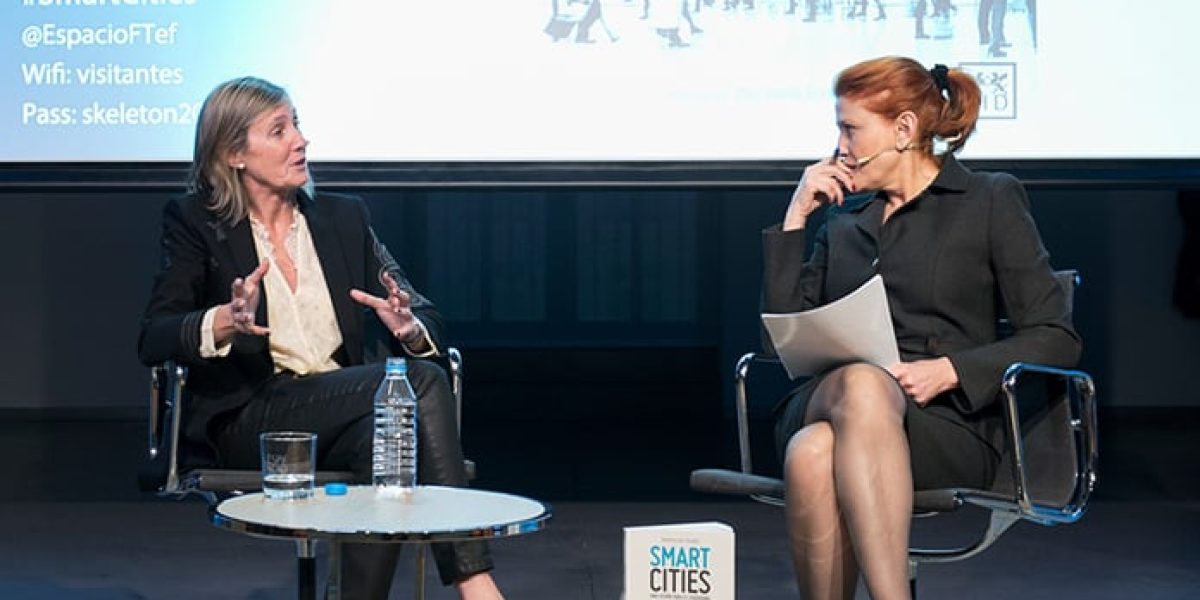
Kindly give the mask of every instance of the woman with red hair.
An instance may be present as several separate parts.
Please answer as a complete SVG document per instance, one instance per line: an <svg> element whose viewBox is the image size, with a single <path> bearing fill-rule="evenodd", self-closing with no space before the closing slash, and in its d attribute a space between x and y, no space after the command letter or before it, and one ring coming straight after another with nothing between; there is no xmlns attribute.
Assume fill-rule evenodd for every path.
<svg viewBox="0 0 1200 600"><path fill-rule="evenodd" d="M776 431L787 490L786 520L799 585L804 598L852 598L861 573L873 599L909 598L907 552L913 490L990 485L999 463L1002 445L1001 406L996 402L1002 371L1017 359L1067 367L1076 363L1080 350L1064 291L1057 285L1021 184L1009 174L969 172L954 156L975 129L980 103L980 88L967 73L939 65L930 70L908 58L886 57L860 63L840 72L834 87L839 135L834 156L809 166L795 190L782 223L764 231L764 310L771 313L805 310L842 297L878 273L885 285L902 362L882 368L864 363L847 364L808 380L779 404ZM810 216L827 206L826 223L816 233L811 257L804 259ZM998 340L996 321L1005 314L1016 332Z"/></svg>

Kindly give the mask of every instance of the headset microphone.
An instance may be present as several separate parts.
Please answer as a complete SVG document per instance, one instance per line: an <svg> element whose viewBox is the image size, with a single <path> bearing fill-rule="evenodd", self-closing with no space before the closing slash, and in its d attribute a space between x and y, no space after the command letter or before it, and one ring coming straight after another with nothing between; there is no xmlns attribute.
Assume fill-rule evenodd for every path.
<svg viewBox="0 0 1200 600"><path fill-rule="evenodd" d="M910 149L912 146L911 142L900 149L889 147L860 159L856 160L852 168L856 170L860 170L868 164L880 156L890 151L902 153ZM845 156L844 155L837 157L840 161L845 162Z"/></svg>

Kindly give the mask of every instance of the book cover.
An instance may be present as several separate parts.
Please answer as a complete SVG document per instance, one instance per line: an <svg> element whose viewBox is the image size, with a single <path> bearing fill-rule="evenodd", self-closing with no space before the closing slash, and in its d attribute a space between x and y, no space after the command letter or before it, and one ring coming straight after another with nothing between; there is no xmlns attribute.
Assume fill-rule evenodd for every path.
<svg viewBox="0 0 1200 600"><path fill-rule="evenodd" d="M625 600L733 600L735 596L735 554L734 531L729 525L717 522L694 523L630 527L624 529Z"/></svg>

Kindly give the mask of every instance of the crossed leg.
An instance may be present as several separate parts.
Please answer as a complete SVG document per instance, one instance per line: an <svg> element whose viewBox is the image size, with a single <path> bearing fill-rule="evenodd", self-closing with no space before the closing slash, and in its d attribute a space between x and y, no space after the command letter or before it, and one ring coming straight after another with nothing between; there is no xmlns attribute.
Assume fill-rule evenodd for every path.
<svg viewBox="0 0 1200 600"><path fill-rule="evenodd" d="M906 400L900 388L886 371L867 364L852 364L831 372L814 391L806 410L803 427L791 437L785 450L786 520L799 586L805 599L852 599L860 571L874 600L908 599L909 591L907 573L907 551L912 499L912 475L904 421Z"/></svg>

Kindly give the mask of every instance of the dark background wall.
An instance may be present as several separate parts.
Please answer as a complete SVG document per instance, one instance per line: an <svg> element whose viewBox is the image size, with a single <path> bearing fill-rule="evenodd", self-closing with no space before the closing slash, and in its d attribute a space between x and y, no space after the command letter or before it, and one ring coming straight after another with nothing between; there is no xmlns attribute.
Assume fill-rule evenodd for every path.
<svg viewBox="0 0 1200 600"><path fill-rule="evenodd" d="M612 482L631 482L643 490L677 490L690 467L732 462L728 417L733 362L758 344L759 229L780 219L791 190L785 186L709 186L541 186L490 188L342 186L367 198L377 230L418 286L438 302L451 325L451 338L467 357L466 445L481 463L481 476L504 486L535 465L542 475L526 489L551 497L621 497ZM0 256L4 257L5 294L0 295L4 342L0 347L0 421L32 423L23 431L66 432L59 421L86 430L89 422L127 423L120 436L140 436L136 421L145 402L147 373L134 357L138 321L158 262L159 212L173 186L0 187ZM1171 305L1172 281L1183 235L1177 207L1178 189L1149 185L1138 187L1035 185L1030 191L1034 212L1056 267L1077 267L1085 281L1077 297L1076 323L1086 342L1082 367L1096 376L1102 405L1111 409L1196 408L1200 401L1190 384L1200 353L1200 322L1186 319ZM136 457L136 441L111 439L125 453ZM761 398L755 413L763 418L773 398Z"/></svg>

